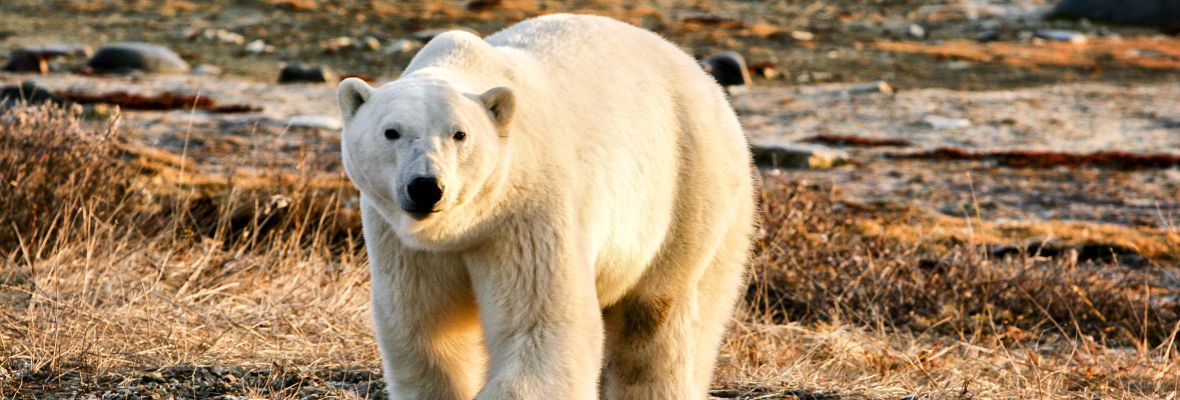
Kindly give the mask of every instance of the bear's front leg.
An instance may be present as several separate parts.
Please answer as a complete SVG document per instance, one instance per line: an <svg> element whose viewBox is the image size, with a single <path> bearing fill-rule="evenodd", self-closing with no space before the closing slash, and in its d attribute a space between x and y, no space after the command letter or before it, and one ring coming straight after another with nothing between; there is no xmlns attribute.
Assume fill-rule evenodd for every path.
<svg viewBox="0 0 1180 400"><path fill-rule="evenodd" d="M509 223L506 235L465 258L469 269L490 356L488 380L476 399L596 399L603 355L603 324L595 290L593 264L581 256L577 248L564 240L550 225L531 223Z"/></svg>
<svg viewBox="0 0 1180 400"><path fill-rule="evenodd" d="M403 247L388 227L373 210L366 210L362 215L371 267L372 289L372 313L383 362L386 390L391 400L414 399L468 400L473 398L480 386L486 361L475 303L466 269L458 255L417 251Z"/></svg>

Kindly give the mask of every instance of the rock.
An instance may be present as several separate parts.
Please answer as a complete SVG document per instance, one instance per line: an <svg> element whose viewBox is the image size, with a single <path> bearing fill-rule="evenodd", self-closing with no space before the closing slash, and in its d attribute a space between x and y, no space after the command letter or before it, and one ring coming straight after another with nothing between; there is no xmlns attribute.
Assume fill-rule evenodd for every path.
<svg viewBox="0 0 1180 400"><path fill-rule="evenodd" d="M201 64L194 68L191 73L195 75L220 76L223 72L222 68L215 65L207 64Z"/></svg>
<svg viewBox="0 0 1180 400"><path fill-rule="evenodd" d="M321 46L324 52L332 53L337 52L351 48L354 46L354 42L352 38L346 37L338 37L324 42Z"/></svg>
<svg viewBox="0 0 1180 400"><path fill-rule="evenodd" d="M790 32L790 38L798 41L807 42L815 40L815 36L812 32L804 31L797 31L799 30Z"/></svg>
<svg viewBox="0 0 1180 400"><path fill-rule="evenodd" d="M1002 40L1002 37L1000 33L996 31L985 31L976 36L975 39L977 42L984 43Z"/></svg>
<svg viewBox="0 0 1180 400"><path fill-rule="evenodd" d="M883 81L873 82L855 85L841 90L844 94L852 95L874 93L894 94L897 90L887 82Z"/></svg>
<svg viewBox="0 0 1180 400"><path fill-rule="evenodd" d="M395 55L401 53L407 53L413 51L419 47L420 43L416 41L407 39L401 39L394 42L384 49L383 53L387 55Z"/></svg>
<svg viewBox="0 0 1180 400"><path fill-rule="evenodd" d="M360 47L366 50L375 51L380 49L381 45L380 40L375 37L371 36L367 36L358 43Z"/></svg>
<svg viewBox="0 0 1180 400"><path fill-rule="evenodd" d="M5 110L23 101L30 105L50 103L60 106L67 104L65 99L37 85L32 81L25 81L18 85L11 85L0 88L0 110Z"/></svg>
<svg viewBox="0 0 1180 400"><path fill-rule="evenodd" d="M243 35L223 29L206 29L199 35L206 40L232 44L241 44L245 43L245 38Z"/></svg>
<svg viewBox="0 0 1180 400"><path fill-rule="evenodd" d="M935 129L953 129L966 128L972 126L972 122L968 119L956 118L950 118L930 115L923 118L918 124Z"/></svg>
<svg viewBox="0 0 1180 400"><path fill-rule="evenodd" d="M501 7L503 4L503 0L472 0L467 3L466 8L469 11L478 12L489 11Z"/></svg>
<svg viewBox="0 0 1180 400"><path fill-rule="evenodd" d="M273 53L276 48L272 45L266 44L263 40L257 39L243 46L243 50L249 53L257 54L268 53Z"/></svg>
<svg viewBox="0 0 1180 400"><path fill-rule="evenodd" d="M705 71L711 74L722 87L739 86L750 86L751 80L744 58L740 54L731 51L721 53L709 56L702 60L701 64Z"/></svg>
<svg viewBox="0 0 1180 400"><path fill-rule="evenodd" d="M2 69L11 72L38 72L46 75L49 71L49 62L58 57L89 57L93 52L90 46L69 44L45 45L44 46L26 47L13 51L8 61Z"/></svg>
<svg viewBox="0 0 1180 400"><path fill-rule="evenodd" d="M916 24L910 24L907 31L910 36L914 38L921 39L926 36L926 32L924 28L920 25Z"/></svg>
<svg viewBox="0 0 1180 400"><path fill-rule="evenodd" d="M1164 127L1170 129L1175 129L1180 128L1180 118L1176 118L1172 119L1166 120L1162 123Z"/></svg>
<svg viewBox="0 0 1180 400"><path fill-rule="evenodd" d="M98 72L113 73L129 73L135 71L140 71L150 73L181 73L190 71L189 65L174 52L166 47L147 43L130 42L108 45L100 48L89 61L88 66Z"/></svg>
<svg viewBox="0 0 1180 400"><path fill-rule="evenodd" d="M313 82L319 83L335 81L337 76L332 70L325 66L310 66L298 64L288 64L283 66L278 79L279 83Z"/></svg>
<svg viewBox="0 0 1180 400"><path fill-rule="evenodd" d="M849 159L847 153L839 150L817 145L807 144L790 144L773 141L753 142L751 148L755 164L762 167L778 168L815 169L830 168L845 164Z"/></svg>
<svg viewBox="0 0 1180 400"><path fill-rule="evenodd" d="M322 115L297 115L288 118L283 121L283 125L292 128L305 128L331 130L342 130L342 125L341 120L337 117Z"/></svg>
<svg viewBox="0 0 1180 400"><path fill-rule="evenodd" d="M781 73L776 69L775 63L768 61L766 62L762 62L749 65L748 70L756 75L760 76L767 79L776 79L781 77Z"/></svg>
<svg viewBox="0 0 1180 400"><path fill-rule="evenodd" d="M1111 22L1119 24L1162 27L1169 28L1180 26L1180 5L1174 0L1122 0L1118 1L1104 0L1063 0L1047 14L1046 18L1061 19L1085 19Z"/></svg>
<svg viewBox="0 0 1180 400"><path fill-rule="evenodd" d="M1080 32L1065 30L1045 29L1047 30L1039 30L1034 33L1035 37L1047 40L1055 41L1068 42L1079 45L1085 44L1088 40L1086 35Z"/></svg>

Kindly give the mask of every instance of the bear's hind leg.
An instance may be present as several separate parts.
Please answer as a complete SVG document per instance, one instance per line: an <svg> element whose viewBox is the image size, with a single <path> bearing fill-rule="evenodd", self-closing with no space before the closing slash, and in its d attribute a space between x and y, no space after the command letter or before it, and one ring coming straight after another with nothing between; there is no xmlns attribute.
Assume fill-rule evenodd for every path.
<svg viewBox="0 0 1180 400"><path fill-rule="evenodd" d="M656 296L633 293L605 310L604 315L607 335L606 358L600 391L602 399L705 399L710 386L721 340L730 320L744 281L749 245L747 231L753 228L738 227L724 243L697 281L680 293Z"/></svg>

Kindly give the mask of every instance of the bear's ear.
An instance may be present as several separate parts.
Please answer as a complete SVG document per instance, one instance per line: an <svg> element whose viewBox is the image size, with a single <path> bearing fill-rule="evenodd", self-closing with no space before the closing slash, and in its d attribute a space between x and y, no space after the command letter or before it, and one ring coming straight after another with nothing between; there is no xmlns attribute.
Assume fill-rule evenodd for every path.
<svg viewBox="0 0 1180 400"><path fill-rule="evenodd" d="M337 97L342 117L345 122L349 122L354 117L356 112L370 97L374 89L365 82L357 78L348 78L340 82L337 91Z"/></svg>
<svg viewBox="0 0 1180 400"><path fill-rule="evenodd" d="M491 116L492 120L498 129L501 136L508 136L507 128L513 116L515 103L513 91L506 87L496 87L489 90L480 95L480 99Z"/></svg>

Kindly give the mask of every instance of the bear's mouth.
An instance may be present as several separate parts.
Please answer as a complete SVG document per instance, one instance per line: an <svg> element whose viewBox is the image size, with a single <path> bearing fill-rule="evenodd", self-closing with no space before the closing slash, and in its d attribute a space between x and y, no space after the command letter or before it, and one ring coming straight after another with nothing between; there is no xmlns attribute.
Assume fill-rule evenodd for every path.
<svg viewBox="0 0 1180 400"><path fill-rule="evenodd" d="M423 220L440 211L440 209L430 208L420 208L412 206L403 206L402 209L412 218L416 220Z"/></svg>

